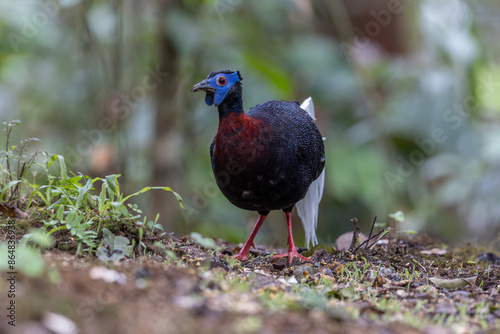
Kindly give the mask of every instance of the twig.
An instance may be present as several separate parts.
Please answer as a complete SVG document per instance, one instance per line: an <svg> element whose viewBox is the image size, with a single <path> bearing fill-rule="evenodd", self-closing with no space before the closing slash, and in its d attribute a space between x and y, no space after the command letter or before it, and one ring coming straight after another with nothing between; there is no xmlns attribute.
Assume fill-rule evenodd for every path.
<svg viewBox="0 0 500 334"><path fill-rule="evenodd" d="M6 159L7 179L7 181L10 182L12 181L12 176L10 164L9 148L10 142L10 135L12 131L13 123L9 123L7 126L6 131L6 142L5 147Z"/></svg>
<svg viewBox="0 0 500 334"><path fill-rule="evenodd" d="M370 232L369 233L368 240L371 239L374 227L377 217L378 216L375 216L371 226ZM366 243L365 248L366 249L368 244L369 243Z"/></svg>
<svg viewBox="0 0 500 334"><path fill-rule="evenodd" d="M158 236L154 237L149 237L146 239L151 240L157 240L165 238L165 237L169 237L171 240L171 237L174 233L173 232L167 233L164 232L162 233Z"/></svg>
<svg viewBox="0 0 500 334"><path fill-rule="evenodd" d="M362 246L369 243L372 240L378 237L377 241L379 240L388 233L391 229L391 227L389 227L385 229L380 231L371 237L362 242L358 247L351 252L354 253ZM368 246L368 249L372 247L376 242L375 242Z"/></svg>
<svg viewBox="0 0 500 334"><path fill-rule="evenodd" d="M360 229L358 225L358 219L355 217L354 216L351 220L354 226L352 239L351 244L348 250L352 252L355 249L358 238L360 231Z"/></svg>

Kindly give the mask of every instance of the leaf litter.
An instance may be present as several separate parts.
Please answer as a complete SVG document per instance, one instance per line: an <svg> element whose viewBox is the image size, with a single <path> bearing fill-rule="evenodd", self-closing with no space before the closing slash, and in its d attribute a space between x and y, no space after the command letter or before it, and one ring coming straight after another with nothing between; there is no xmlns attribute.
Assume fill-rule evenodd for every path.
<svg viewBox="0 0 500 334"><path fill-rule="evenodd" d="M47 331L47 314L55 314L73 321L77 333L138 333L343 333L348 332L379 333L492 333L500 327L500 265L495 263L495 257L470 244L454 247L437 244L425 236L400 236L389 234L369 247L358 247L356 252L338 251L331 245L320 245L306 253L313 261L307 262L295 259L290 267L286 258L274 259L269 256L282 250L257 245L248 261L239 262L226 256L238 251L240 246L202 236L196 233L186 237L163 233L160 237L151 238L154 242L145 241L146 255L132 250L127 238L117 238L107 233L97 257L79 257L57 249L57 239L54 248L41 252L46 265L44 274L34 277L19 274L17 283L22 291L16 298L18 319L15 329L1 322L1 333L27 333Z"/></svg>

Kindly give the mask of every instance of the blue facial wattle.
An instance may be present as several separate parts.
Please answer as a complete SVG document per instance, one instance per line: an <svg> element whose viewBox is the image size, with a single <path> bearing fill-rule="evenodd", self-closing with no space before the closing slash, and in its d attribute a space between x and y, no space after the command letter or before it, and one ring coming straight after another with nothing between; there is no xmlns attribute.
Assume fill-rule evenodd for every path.
<svg viewBox="0 0 500 334"><path fill-rule="evenodd" d="M228 92L233 85L237 82L241 81L239 77L237 72L227 74L220 74L215 76L209 80L210 85L211 85L215 88L215 92L213 98L207 93L205 100L206 104L210 106L213 104L216 106L219 106L225 98ZM217 82L220 76L224 76L226 79L225 85L220 86Z"/></svg>
<svg viewBox="0 0 500 334"><path fill-rule="evenodd" d="M212 106L213 104L213 96L211 96L211 95L207 93L205 97L205 101L208 106Z"/></svg>

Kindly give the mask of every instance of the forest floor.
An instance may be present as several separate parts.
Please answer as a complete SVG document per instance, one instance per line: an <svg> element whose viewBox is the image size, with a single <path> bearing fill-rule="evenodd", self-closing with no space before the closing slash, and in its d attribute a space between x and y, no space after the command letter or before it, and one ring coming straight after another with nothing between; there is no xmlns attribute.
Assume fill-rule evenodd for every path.
<svg viewBox="0 0 500 334"><path fill-rule="evenodd" d="M459 333L498 333L500 328L500 262L495 255L471 244L449 247L423 236L388 237L366 249L362 247L355 252L341 252L322 244L307 255L311 256L312 262L296 260L289 266L286 258L274 259L268 255L278 251L259 244L249 260L240 262L224 256L238 250L238 246L196 235L178 236L165 234L145 240L146 254L123 258L119 261L104 263L95 256L79 256L56 248L40 251L45 264L43 273L33 277L19 273L15 274L15 297L9 299L15 301L15 327L10 324L5 305L10 276L4 272L0 283L2 312L0 333L218 333Z"/></svg>

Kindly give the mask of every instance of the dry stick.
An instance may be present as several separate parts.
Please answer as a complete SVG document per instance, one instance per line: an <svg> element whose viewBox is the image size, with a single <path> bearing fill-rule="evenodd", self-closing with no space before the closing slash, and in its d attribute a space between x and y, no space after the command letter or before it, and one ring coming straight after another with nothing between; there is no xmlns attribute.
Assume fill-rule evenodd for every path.
<svg viewBox="0 0 500 334"><path fill-rule="evenodd" d="M12 181L12 177L10 163L10 158L8 153L9 151L10 136L12 129L13 125L11 126L12 123L11 123L7 125L6 134L6 141L5 148L6 158L7 178L8 182L10 182Z"/></svg>
<svg viewBox="0 0 500 334"><path fill-rule="evenodd" d="M154 237L149 237L146 239L151 240L156 240L161 239L165 237L169 237L174 234L173 232L169 232L169 233L164 232L162 233L161 234L161 235Z"/></svg>
<svg viewBox="0 0 500 334"><path fill-rule="evenodd" d="M165 236L158 236L156 237L149 237L146 239L151 240L156 240L161 239Z"/></svg>
<svg viewBox="0 0 500 334"><path fill-rule="evenodd" d="M351 220L354 226L352 239L351 244L349 248L349 251L353 252L354 248L355 250L356 242L357 242L360 231L360 229L358 225L358 219L355 217L354 216Z"/></svg>
<svg viewBox="0 0 500 334"><path fill-rule="evenodd" d="M391 227L389 227L385 229L380 231L371 237L362 242L353 252L354 253L362 246L368 243L372 240L378 237L380 239L391 230ZM373 247L374 244L375 246L375 243L374 243L367 247L369 248Z"/></svg>
<svg viewBox="0 0 500 334"><path fill-rule="evenodd" d="M374 227L377 217L378 216L375 216L371 226L370 233L369 232L368 240L371 239ZM368 243L366 243L365 248L366 249L368 245Z"/></svg>

